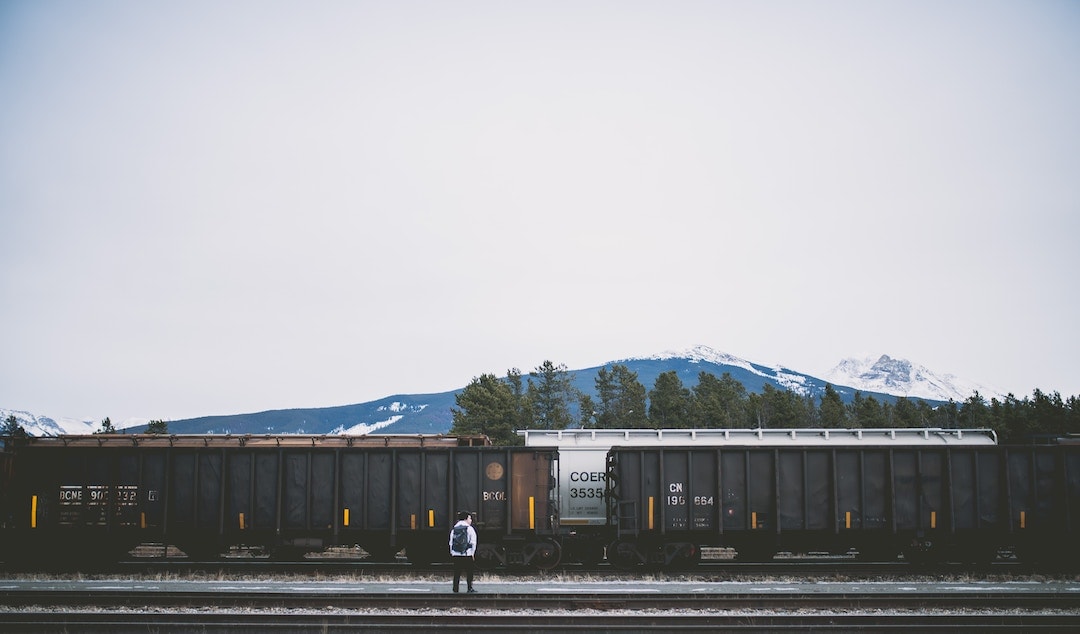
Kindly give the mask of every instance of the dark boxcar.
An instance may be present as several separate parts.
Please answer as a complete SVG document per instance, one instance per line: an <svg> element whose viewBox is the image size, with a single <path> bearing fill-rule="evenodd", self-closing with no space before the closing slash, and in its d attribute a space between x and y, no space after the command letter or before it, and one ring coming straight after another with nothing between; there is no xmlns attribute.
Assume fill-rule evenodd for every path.
<svg viewBox="0 0 1080 634"><path fill-rule="evenodd" d="M778 552L856 552L868 559L895 559L900 552L908 559L989 560L1003 547L1045 560L1049 555L1038 550L1048 545L1063 560L1076 555L1077 527L1073 516L1080 507L1080 450L1070 447L986 447L828 447L768 449L724 448L615 448L610 452L608 469L611 521L617 535L607 554L614 564L628 566L646 563L670 565L695 561L702 546L734 547L740 559L768 559Z"/></svg>
<svg viewBox="0 0 1080 634"><path fill-rule="evenodd" d="M1059 446L1003 447L1002 476L1007 484L1003 486L1002 520L1022 558L1043 563L1075 563L1080 557L1080 457L1080 445L1068 444Z"/></svg>
<svg viewBox="0 0 1080 634"><path fill-rule="evenodd" d="M429 561L447 557L447 535L458 510L474 511L483 547L480 554L484 562L515 562L544 566L558 563L558 550L548 538L556 523L552 474L556 467L555 452L470 446L474 440L443 437L339 437L283 436L247 437L121 436L35 438L17 450L9 500L11 520L5 532L5 558L33 566L33 560L114 561L139 543L173 544L195 559L213 558L232 546L264 548L275 554L292 557L331 545L359 545L377 558L390 557L404 548L411 561Z"/></svg>
<svg viewBox="0 0 1080 634"><path fill-rule="evenodd" d="M6 446L0 446L0 530L4 529L13 524L13 511L12 506L9 500L9 493L13 478L14 455Z"/></svg>

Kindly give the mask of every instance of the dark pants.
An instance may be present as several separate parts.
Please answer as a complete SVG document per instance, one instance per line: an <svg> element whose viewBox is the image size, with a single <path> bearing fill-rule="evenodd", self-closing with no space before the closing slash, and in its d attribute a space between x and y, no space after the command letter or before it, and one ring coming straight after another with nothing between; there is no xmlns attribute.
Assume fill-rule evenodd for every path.
<svg viewBox="0 0 1080 634"><path fill-rule="evenodd" d="M452 556L454 573L453 588L455 592L459 589L461 574L464 570L466 574L467 587L471 589L473 585L473 580L475 564L473 557L467 556Z"/></svg>

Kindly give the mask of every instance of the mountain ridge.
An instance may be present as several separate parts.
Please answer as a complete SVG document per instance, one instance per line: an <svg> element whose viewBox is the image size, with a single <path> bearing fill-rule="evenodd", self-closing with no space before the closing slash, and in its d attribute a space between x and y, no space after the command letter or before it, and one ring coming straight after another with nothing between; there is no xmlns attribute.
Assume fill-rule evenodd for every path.
<svg viewBox="0 0 1080 634"><path fill-rule="evenodd" d="M863 391L888 393L892 395L942 401L963 401L977 392L985 398L1004 398L1004 394L994 388L948 374L935 373L924 366L902 359L894 359L885 354L877 357L850 358L844 359L822 377L831 382L857 387Z"/></svg>
<svg viewBox="0 0 1080 634"><path fill-rule="evenodd" d="M931 404L967 400L976 390L983 398L1004 397L995 390L948 374L936 373L923 366L884 355L859 359L845 358L821 378L776 365L763 365L702 345L686 349L611 361L599 366L570 371L576 388L594 395L596 374L600 369L621 363L637 374L640 382L650 390L660 373L675 371L686 387L694 387L700 372L709 372L719 377L728 372L750 392L760 393L767 384L805 396L820 397L827 384L832 385L846 403L857 393L885 400L901 397L922 399ZM171 433L266 434L293 433L297 434L446 433L451 426L455 398L464 388L435 394L394 395L363 403L338 406L274 410L245 414L200 417L167 422ZM62 433L93 433L100 422L38 416L25 411L0 409L0 418L14 415L30 435L56 435ZM133 431L143 430L145 424L116 426Z"/></svg>

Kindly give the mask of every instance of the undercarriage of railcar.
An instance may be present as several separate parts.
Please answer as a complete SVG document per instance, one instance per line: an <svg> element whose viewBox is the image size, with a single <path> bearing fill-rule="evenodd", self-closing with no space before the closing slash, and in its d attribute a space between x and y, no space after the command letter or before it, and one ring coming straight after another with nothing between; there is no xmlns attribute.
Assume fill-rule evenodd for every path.
<svg viewBox="0 0 1080 634"><path fill-rule="evenodd" d="M1062 533L1007 538L976 534L950 536L912 533L882 536L861 535L856 538L840 540L831 535L819 538L810 535L790 536L729 536L722 540L704 540L694 536L666 536L644 535L616 539L606 547L606 557L610 565L630 571L637 568L684 570L700 563L797 561L814 560L843 560L871 563L905 562L916 565L952 565L964 567L981 567L997 562L1023 563L1043 570L1080 570L1080 546L1071 541Z"/></svg>

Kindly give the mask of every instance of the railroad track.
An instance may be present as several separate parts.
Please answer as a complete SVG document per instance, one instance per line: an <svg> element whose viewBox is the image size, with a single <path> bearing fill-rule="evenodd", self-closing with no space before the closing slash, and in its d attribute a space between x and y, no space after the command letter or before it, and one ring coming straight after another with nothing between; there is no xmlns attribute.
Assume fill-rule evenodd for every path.
<svg viewBox="0 0 1080 634"><path fill-rule="evenodd" d="M111 608L135 607L168 609L199 608L265 610L275 609L302 610L331 608L345 610L451 610L458 609L504 611L527 610L602 611L631 610L725 611L748 610L792 611L797 610L1002 610L1058 610L1075 612L1080 624L1080 593L1034 592L1004 596L1001 592L978 591L881 593L855 590L829 594L794 591L768 593L664 593L644 594L633 592L575 590L571 592L490 592L473 595L453 594L445 590L434 593L412 593L404 588L396 592L313 592L265 589L224 591L220 589L197 591L121 589L94 590L16 589L0 587L0 607L49 606Z"/></svg>
<svg viewBox="0 0 1080 634"><path fill-rule="evenodd" d="M573 631L590 632L632 632L655 631L705 632L726 631L781 632L825 631L876 632L888 629L916 629L922 632L954 632L958 630L1000 632L1074 632L1077 626L1077 617L1048 615L1009 616L975 615L883 615L852 614L792 615L749 614L730 615L626 614L585 615L563 614L440 614L436 615L260 614L148 614L133 612L104 614L56 614L18 615L0 614L0 627L27 634L72 632L114 634L197 631L206 634L260 632L328 633L370 631L422 631L519 632L525 629L536 634Z"/></svg>
<svg viewBox="0 0 1080 634"><path fill-rule="evenodd" d="M0 583L0 630L19 632L163 632L196 630L203 632L290 631L431 630L544 631L657 630L707 631L719 628L788 631L829 628L855 631L899 627L938 631L968 628L999 631L1080 630L1080 592L1031 592L1004 594L1000 591L912 592L894 593L847 591L823 594L794 591L769 593L706 592L642 594L631 591L589 591L586 586L563 592L498 592L475 595L455 595L445 591L421 594L390 586L379 592L310 592L269 588L256 580L227 591L217 587L201 591L177 591L174 586L153 590L138 589L138 583L97 582L93 591L85 586L68 590Z"/></svg>
<svg viewBox="0 0 1080 634"><path fill-rule="evenodd" d="M501 569L489 571L494 574L525 579L535 579L568 574L632 577L647 574L711 576L797 575L804 576L892 577L914 575L972 575L1029 575L1039 573L1038 569L1026 564L1010 561L998 562L976 568L953 564L923 565L902 562L869 562L824 560L777 560L770 562L742 562L704 563L691 568L658 570L645 568L630 571L622 570L607 564L589 565L565 565L549 571L529 569ZM375 562L333 559L307 559L300 561L278 561L266 559L231 559L211 561L193 561L185 559L148 559L123 561L97 571L102 572L128 574L208 573L245 574L336 574L394 575L404 577L443 574L450 568L449 562L421 565L404 562ZM0 562L0 570L5 570L4 564Z"/></svg>

